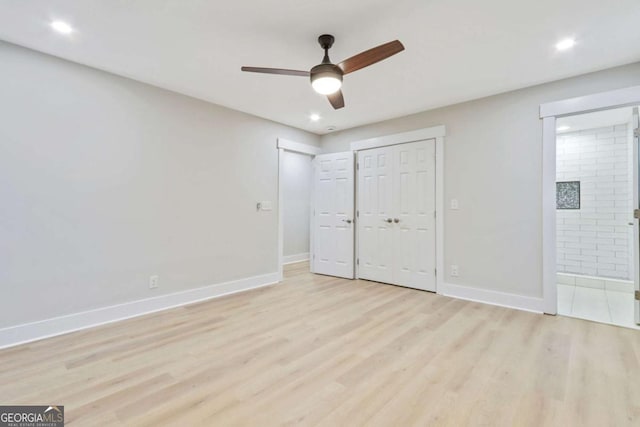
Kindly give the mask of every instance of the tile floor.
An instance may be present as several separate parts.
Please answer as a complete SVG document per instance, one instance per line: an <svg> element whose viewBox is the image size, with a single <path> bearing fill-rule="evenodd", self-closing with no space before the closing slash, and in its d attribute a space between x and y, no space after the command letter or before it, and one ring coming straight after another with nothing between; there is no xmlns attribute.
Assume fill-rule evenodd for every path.
<svg viewBox="0 0 640 427"><path fill-rule="evenodd" d="M558 284L558 314L605 323L638 329L640 329L639 325L635 324L634 317L634 306L633 293L616 291L563 284Z"/></svg>

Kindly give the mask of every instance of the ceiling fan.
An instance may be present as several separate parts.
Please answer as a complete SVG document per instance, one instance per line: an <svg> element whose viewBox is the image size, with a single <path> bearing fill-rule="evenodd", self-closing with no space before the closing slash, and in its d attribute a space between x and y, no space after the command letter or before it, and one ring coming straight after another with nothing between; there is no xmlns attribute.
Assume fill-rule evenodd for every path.
<svg viewBox="0 0 640 427"><path fill-rule="evenodd" d="M327 52L332 46L335 39L332 35L325 34L318 37L318 41L321 47L325 52L322 62L308 71L242 66L241 71L295 76L310 77L312 87L318 93L326 95L334 109L344 108L344 98L340 89L342 85L343 76L383 60L404 50L402 43L397 40L386 43L355 55L337 64L331 63Z"/></svg>

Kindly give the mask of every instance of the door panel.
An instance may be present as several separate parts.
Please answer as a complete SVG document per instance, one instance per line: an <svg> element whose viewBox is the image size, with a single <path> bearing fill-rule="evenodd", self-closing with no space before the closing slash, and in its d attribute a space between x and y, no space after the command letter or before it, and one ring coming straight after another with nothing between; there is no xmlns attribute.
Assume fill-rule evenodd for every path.
<svg viewBox="0 0 640 427"><path fill-rule="evenodd" d="M339 277L354 278L354 187L353 152L323 154L316 156L314 160L315 167L314 180L314 209L315 213L313 262L315 273L325 274Z"/></svg>
<svg viewBox="0 0 640 427"><path fill-rule="evenodd" d="M393 152L390 146L361 152L358 159L360 165L358 174L359 214L358 220L359 240L359 264L358 269L360 278L385 282L392 282L392 242L391 229L392 223L386 221L391 220L392 198L392 162Z"/></svg>
<svg viewBox="0 0 640 427"><path fill-rule="evenodd" d="M435 140L430 140L360 151L358 158L358 203L359 215L358 236L359 242L358 251L359 263L358 274L360 278L435 291Z"/></svg>
<svg viewBox="0 0 640 427"><path fill-rule="evenodd" d="M394 223L396 240L393 245L395 251L394 266L394 283L435 292L435 140L403 144L394 147L395 184L394 199L395 212Z"/></svg>

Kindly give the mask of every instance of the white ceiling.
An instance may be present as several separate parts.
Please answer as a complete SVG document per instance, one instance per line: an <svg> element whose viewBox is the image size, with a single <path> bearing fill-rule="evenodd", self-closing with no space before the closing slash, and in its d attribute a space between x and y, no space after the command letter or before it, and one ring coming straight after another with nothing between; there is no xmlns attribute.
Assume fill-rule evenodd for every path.
<svg viewBox="0 0 640 427"><path fill-rule="evenodd" d="M231 0L0 0L0 39L310 131L322 134L330 124L343 129L437 107L640 60L640 2L636 0L394 0ZM322 52L315 39L324 32L337 36L330 56L334 62L393 39L401 39L407 50L371 67L344 77L345 109L334 111L324 97L313 92L307 78L240 73L241 65L289 68L307 70L321 61ZM77 30L68 37L52 31L48 24L55 19L68 22ZM577 45L570 51L557 53L553 44L565 37L576 37ZM319 113L323 118L314 124L308 117L310 113Z"/></svg>

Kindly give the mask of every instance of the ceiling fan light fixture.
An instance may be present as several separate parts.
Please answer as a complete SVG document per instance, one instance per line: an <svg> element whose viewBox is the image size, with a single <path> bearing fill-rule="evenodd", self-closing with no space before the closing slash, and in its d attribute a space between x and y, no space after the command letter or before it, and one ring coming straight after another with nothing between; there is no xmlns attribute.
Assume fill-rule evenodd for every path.
<svg viewBox="0 0 640 427"><path fill-rule="evenodd" d="M340 89L342 85L342 81L334 76L329 76L327 77L319 77L313 80L312 81L312 86L314 90L318 93L323 95L327 95L332 94L336 92Z"/></svg>
<svg viewBox="0 0 640 427"><path fill-rule="evenodd" d="M329 57L329 51L335 40L333 36L328 34L324 34L318 37L318 42L324 51L324 56L322 62L314 67L309 71L286 69L242 66L241 71L270 74L309 77L313 89L318 93L326 96L332 107L336 110L344 108L345 104L343 94L341 90L343 76L374 64L398 53L406 49L398 39L362 52L344 60L337 65L332 63Z"/></svg>
<svg viewBox="0 0 640 427"><path fill-rule="evenodd" d="M312 68L310 78L313 89L318 93L324 95L332 94L338 91L342 85L342 72L336 65L330 64L321 64Z"/></svg>

